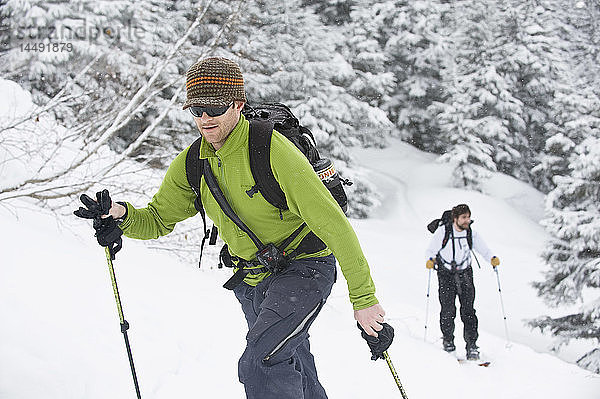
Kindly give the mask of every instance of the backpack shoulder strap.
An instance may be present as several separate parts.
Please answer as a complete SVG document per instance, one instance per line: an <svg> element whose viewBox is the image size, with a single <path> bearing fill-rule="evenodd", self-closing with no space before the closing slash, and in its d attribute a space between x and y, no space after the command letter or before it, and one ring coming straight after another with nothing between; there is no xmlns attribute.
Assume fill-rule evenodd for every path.
<svg viewBox="0 0 600 399"><path fill-rule="evenodd" d="M471 250L473 249L473 244L472 229L469 227L467 230L467 240L470 251Z"/></svg>
<svg viewBox="0 0 600 399"><path fill-rule="evenodd" d="M205 242L210 235L210 230L207 229L205 211L202 204L200 193L200 183L203 171L199 157L199 151L202 138L201 136L191 145L186 156L186 160L185 165L187 181L196 195L196 198L194 202L194 206L201 216L203 224L203 229L204 235L201 242L199 261L198 262L200 267ZM216 238L216 231L215 233L215 240Z"/></svg>
<svg viewBox="0 0 600 399"><path fill-rule="evenodd" d="M199 151L202 138L201 136L191 145L186 156L185 168L186 170L186 176L187 180L197 197L194 203L194 206L201 215L204 226L204 231L207 232L206 225L205 212L201 201L200 192L200 182L203 174L203 170L199 156Z"/></svg>
<svg viewBox="0 0 600 399"><path fill-rule="evenodd" d="M202 168L200 168L200 163L199 154L202 137L200 137L191 145L186 156L185 169L186 167L186 175L188 182L196 194L199 195L200 190L199 190L201 175L202 177Z"/></svg>
<svg viewBox="0 0 600 399"><path fill-rule="evenodd" d="M445 247L449 240L452 230L452 226L447 224L444 224L444 228L445 230L441 248L442 249Z"/></svg>
<svg viewBox="0 0 600 399"><path fill-rule="evenodd" d="M456 250L455 246L454 233L453 225L451 224L445 223L447 224L444 224L445 231L444 233L444 237L442 241L442 246L440 250L441 251L447 244L451 237L452 239L452 257L453 263L455 260L455 254Z"/></svg>
<svg viewBox="0 0 600 399"><path fill-rule="evenodd" d="M235 212L227 200L220 187L212 171L208 160L204 159L200 162L203 169L203 174L207 185L212 195L225 215L243 231L245 232L254 243L258 250L262 250L265 246L260 240L240 218Z"/></svg>
<svg viewBox="0 0 600 399"><path fill-rule="evenodd" d="M251 172L256 185L247 193L251 198L258 189L267 202L281 210L288 209L287 203L285 196L273 174L270 163L270 153L273 125L270 121L256 120L250 121L249 146L249 156Z"/></svg>

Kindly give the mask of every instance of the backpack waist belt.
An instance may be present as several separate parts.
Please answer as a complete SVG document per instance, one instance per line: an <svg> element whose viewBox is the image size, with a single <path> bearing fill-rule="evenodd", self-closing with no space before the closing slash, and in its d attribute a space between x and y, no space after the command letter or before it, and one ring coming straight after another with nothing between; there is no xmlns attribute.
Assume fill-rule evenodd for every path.
<svg viewBox="0 0 600 399"><path fill-rule="evenodd" d="M248 274L255 275L268 272L276 274L285 269L290 261L302 254L309 254L318 252L326 248L326 244L321 240L311 231L304 237L296 248L289 253L281 252L283 256L277 263L276 267L265 266L257 259L249 261L238 257L233 257L229 256L229 259L221 253L221 258L226 267L238 267L238 269L230 279L226 281L223 287L229 290L233 289L241 283ZM283 242L290 242L300 231L305 225L303 224ZM227 247L224 248L228 255ZM232 262L237 261L237 266Z"/></svg>
<svg viewBox="0 0 600 399"><path fill-rule="evenodd" d="M470 266L470 262L469 265L464 269L458 269L458 267L463 265L463 264L469 260L469 257L465 258L462 262L458 263L455 261L448 262L442 257L440 253L438 253L436 257L437 260L438 258L438 263L441 267L445 264L452 266L451 267L450 271L456 271L465 270Z"/></svg>

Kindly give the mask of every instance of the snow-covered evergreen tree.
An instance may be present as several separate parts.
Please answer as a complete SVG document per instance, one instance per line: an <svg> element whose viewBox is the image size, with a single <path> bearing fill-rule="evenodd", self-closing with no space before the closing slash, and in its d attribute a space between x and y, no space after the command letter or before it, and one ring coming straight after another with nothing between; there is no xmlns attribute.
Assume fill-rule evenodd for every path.
<svg viewBox="0 0 600 399"><path fill-rule="evenodd" d="M531 321L531 325L550 332L560 338L559 345L573 339L591 339L600 345L600 128L596 128L593 136L587 138L575 148L570 164L570 176L555 176L556 188L548 194L546 202L547 215L543 223L553 237L542 255L548 266L543 281L533 283L540 296L553 306L579 305L577 310L561 317L544 317ZM581 357L578 362L582 366L600 373L600 352L596 349Z"/></svg>
<svg viewBox="0 0 600 399"><path fill-rule="evenodd" d="M537 187L547 192L555 188L554 176L565 176L569 174L569 164L575 147L587 137L592 137L600 127L600 99L590 87L577 90L574 86L564 88L556 93L554 98L550 104L555 111L552 122L545 124L549 137L543 151L539 156L540 163L534 167L532 171Z"/></svg>
<svg viewBox="0 0 600 399"><path fill-rule="evenodd" d="M545 125L550 119L549 103L554 96L559 69L555 64L560 61L555 56L559 44L556 40L554 19L550 17L552 10L544 7L545 1L515 1L511 2L498 2L498 15L499 19L493 43L490 50L491 60L497 73L505 79L507 88L519 108L506 113L507 134L491 137L490 144L503 147L504 151L494 158L500 171L510 174L524 181L530 181L530 170L535 163L538 153L542 151L547 137Z"/></svg>
<svg viewBox="0 0 600 399"><path fill-rule="evenodd" d="M374 199L371 186L347 166L351 161L346 147L356 145L382 145L391 127L385 113L352 93L350 87L356 79L356 71L337 50L345 38L336 30L320 23L318 16L299 0L283 2L267 0L259 3L246 3L236 41L231 47L231 52L239 61L245 74L249 104L264 102L282 102L290 106L302 124L311 129L323 154L336 159L336 166L346 178L354 180L355 184L349 188L351 215L366 217ZM279 46L273 46L274 40Z"/></svg>
<svg viewBox="0 0 600 399"><path fill-rule="evenodd" d="M478 105L469 104L470 97L466 95L466 101L461 102L461 97L457 92L452 98L456 100L452 105L444 104L443 110L438 116L438 123L440 127L440 135L444 137L444 144L448 146L446 152L438 159L442 162L447 162L453 169L453 186L480 190L482 181L490 176L489 171L495 170L495 165L492 157L493 149L490 145L485 143L479 138L477 133L481 128L480 122L469 118L477 109Z"/></svg>
<svg viewBox="0 0 600 399"><path fill-rule="evenodd" d="M538 156L539 163L532 169L533 184L546 193L556 187L552 179L556 175L567 175L570 155L574 147L593 134L593 130L598 128L597 111L600 107L600 67L597 60L600 55L600 32L598 32L597 23L600 19L596 14L600 14L600 4L591 2L576 1L560 4L552 15L560 43L555 52L564 65L557 78L555 93L547 104L551 117L545 126L547 140L544 148Z"/></svg>
<svg viewBox="0 0 600 399"><path fill-rule="evenodd" d="M388 116L396 126L401 138L423 149L434 151L442 151L436 136L438 130L435 118L429 109L431 104L442 100L446 94L441 84L440 72L443 68L448 57L446 37L448 33L445 25L449 8L448 3L440 0L401 1L391 0L373 4L367 1L357 1L351 13L349 53L353 66L365 74L365 78L355 85L359 95L366 95L387 112Z"/></svg>
<svg viewBox="0 0 600 399"><path fill-rule="evenodd" d="M356 0L303 0L302 5L314 6L314 11L325 25L334 26L342 26L350 21L350 13L352 9L356 7Z"/></svg>
<svg viewBox="0 0 600 399"><path fill-rule="evenodd" d="M484 169L474 167L478 165L488 170L495 171L498 160L515 158L520 154L513 148L515 132L524 125L521 116L521 104L510 92L511 87L505 76L497 70L492 49L495 42L496 20L498 11L494 4L467 0L454 4L452 23L456 28L452 36L452 48L454 56L442 73L448 97L445 101L432 106L437 112L436 116L440 130L439 141L446 148L440 160L449 162L456 161L458 166L454 171L455 183L463 187L479 189L482 181L487 175Z"/></svg>
<svg viewBox="0 0 600 399"><path fill-rule="evenodd" d="M559 338L558 346L572 339L588 339L600 344L600 232L600 109L598 61L599 52L598 17L600 6L597 2L578 1L565 3L557 11L557 17L562 23L558 31L565 44L561 49L563 58L569 67L562 76L561 85L550 104L556 115L547 126L550 136L540 163L534 170L538 179L538 186L551 191L547 196L546 206L547 216L543 223L553 237L542 255L548 266L544 280L534 284L540 294L550 305L558 307L569 305L575 309L560 317L540 317L529 324L551 333ZM578 361L579 365L595 372L600 373L600 349L596 348L585 354Z"/></svg>
<svg viewBox="0 0 600 399"><path fill-rule="evenodd" d="M573 71L573 75L578 77L578 81L585 86L593 88L596 95L600 95L600 61L600 3L596 0L570 0L560 3L561 7L557 7L558 16L562 23L560 29L561 38L569 44L565 57L569 64L569 68Z"/></svg>

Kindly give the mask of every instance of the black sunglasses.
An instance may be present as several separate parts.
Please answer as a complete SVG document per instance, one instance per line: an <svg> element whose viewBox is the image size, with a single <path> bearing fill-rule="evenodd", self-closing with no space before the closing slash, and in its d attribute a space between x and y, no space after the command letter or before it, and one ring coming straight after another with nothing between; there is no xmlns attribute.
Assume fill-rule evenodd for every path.
<svg viewBox="0 0 600 399"><path fill-rule="evenodd" d="M193 106L189 107L191 114L195 117L201 117L204 112L210 117L215 117L223 115L230 108L234 105L233 101L230 105L223 107L209 107Z"/></svg>

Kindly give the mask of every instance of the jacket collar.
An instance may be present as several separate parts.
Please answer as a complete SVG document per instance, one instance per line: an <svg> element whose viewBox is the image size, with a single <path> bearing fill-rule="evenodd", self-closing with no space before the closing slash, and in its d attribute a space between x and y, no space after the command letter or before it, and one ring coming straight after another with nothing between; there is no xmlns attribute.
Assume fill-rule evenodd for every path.
<svg viewBox="0 0 600 399"><path fill-rule="evenodd" d="M199 154L199 159L214 157L224 158L238 151L243 146L247 146L249 131L249 123L242 113L238 122L227 138L223 146L219 150L215 151L212 145L202 138Z"/></svg>

